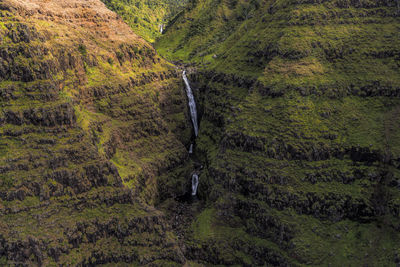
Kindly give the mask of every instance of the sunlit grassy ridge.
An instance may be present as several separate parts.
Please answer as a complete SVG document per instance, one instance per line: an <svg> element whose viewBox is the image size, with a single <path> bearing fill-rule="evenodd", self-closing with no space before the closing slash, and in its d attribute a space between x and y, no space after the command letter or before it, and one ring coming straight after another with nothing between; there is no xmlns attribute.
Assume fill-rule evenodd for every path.
<svg viewBox="0 0 400 267"><path fill-rule="evenodd" d="M17 2L7 1L1 5L0 36L1 40L0 105L0 265L27 265L31 266L125 264L142 265L156 263L160 265L183 264L184 258L176 245L176 240L162 214L150 205L157 199L157 174L184 160L187 153L184 147L191 133L187 123L183 85L174 67L160 58L151 46L138 36L99 1L53 2L50 6L40 1ZM40 4L46 14L65 14L51 19L34 10L25 10Z"/></svg>

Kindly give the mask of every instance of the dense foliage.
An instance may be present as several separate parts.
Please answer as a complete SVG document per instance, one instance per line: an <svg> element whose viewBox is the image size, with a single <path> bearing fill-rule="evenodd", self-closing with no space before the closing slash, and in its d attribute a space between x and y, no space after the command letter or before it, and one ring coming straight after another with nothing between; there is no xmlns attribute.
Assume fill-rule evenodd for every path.
<svg viewBox="0 0 400 267"><path fill-rule="evenodd" d="M183 8L187 1L188 0L148 0L144 1L138 0L102 0L110 9L118 13L132 28L136 33L145 39L150 42L154 42L156 38L160 36L160 27L178 13Z"/></svg>

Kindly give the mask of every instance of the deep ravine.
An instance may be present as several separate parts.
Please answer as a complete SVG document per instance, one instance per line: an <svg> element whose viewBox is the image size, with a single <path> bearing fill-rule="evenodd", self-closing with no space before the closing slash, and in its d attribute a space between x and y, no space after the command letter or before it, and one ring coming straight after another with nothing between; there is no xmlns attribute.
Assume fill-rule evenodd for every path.
<svg viewBox="0 0 400 267"><path fill-rule="evenodd" d="M400 24L397 0L380 0L282 1L244 0L231 1L209 0L103 0L120 15L110 11L98 0L2 0L0 6L0 170L0 266L200 266L400 266L400 64Z"/></svg>

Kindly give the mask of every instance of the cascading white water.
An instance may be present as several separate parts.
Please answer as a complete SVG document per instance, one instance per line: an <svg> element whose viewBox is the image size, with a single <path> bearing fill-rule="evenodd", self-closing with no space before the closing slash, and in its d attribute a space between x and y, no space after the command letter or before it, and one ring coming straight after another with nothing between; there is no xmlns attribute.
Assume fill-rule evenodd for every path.
<svg viewBox="0 0 400 267"><path fill-rule="evenodd" d="M194 129L195 137L199 136L198 135L198 123L197 110L195 101L193 93L188 79L186 75L186 71L183 71L182 75L186 86L186 91L189 103L189 107L192 121ZM192 196L194 196L197 194L197 190L199 182L199 177L197 173L192 174ZM193 144L191 144L189 150L189 154L193 154Z"/></svg>
<svg viewBox="0 0 400 267"><path fill-rule="evenodd" d="M163 34L163 29L164 31L163 27L163 24L161 24L160 27L160 33Z"/></svg>
<svg viewBox="0 0 400 267"><path fill-rule="evenodd" d="M186 75L186 71L183 71L183 79L185 83L186 87L186 91L189 102L189 106L191 115L191 118L193 123L195 135L197 138L198 134L198 125L197 112L195 100L187 77Z"/></svg>
<svg viewBox="0 0 400 267"><path fill-rule="evenodd" d="M193 144L191 144L189 150L189 154L193 154Z"/></svg>
<svg viewBox="0 0 400 267"><path fill-rule="evenodd" d="M192 176L192 196L195 196L197 193L197 189L199 182L199 178L197 174L195 172Z"/></svg>

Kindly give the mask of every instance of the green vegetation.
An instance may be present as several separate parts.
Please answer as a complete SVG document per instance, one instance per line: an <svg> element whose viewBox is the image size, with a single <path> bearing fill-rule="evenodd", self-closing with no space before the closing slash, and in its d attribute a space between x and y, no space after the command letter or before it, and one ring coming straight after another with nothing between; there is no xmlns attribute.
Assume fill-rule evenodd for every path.
<svg viewBox="0 0 400 267"><path fill-rule="evenodd" d="M109 8L117 13L131 26L135 33L143 37L146 41L153 42L155 41L157 37L161 36L160 29L162 24L164 29L168 21L181 11L182 9L188 1L186 0L149 0L145 1L135 0L102 0Z"/></svg>
<svg viewBox="0 0 400 267"><path fill-rule="evenodd" d="M85 19L106 31L110 21L102 22L86 3L82 3L88 11L84 18L77 15L78 21L50 21L44 16L39 19L30 16L20 17L14 7L10 8L14 13L1 10L2 25L0 32L1 45L0 128L0 265L27 265L31 266L124 264L143 265L147 264L170 265L183 264L184 258L176 244L176 238L166 225L165 216L150 205L157 200L157 173L183 161L187 153L183 143L188 142L187 122L185 115L185 100L181 82L172 66L157 56L153 48L135 35L104 39L98 28L87 27ZM79 2L73 5L71 12L80 10ZM130 30L123 23L118 30Z"/></svg>
<svg viewBox="0 0 400 267"><path fill-rule="evenodd" d="M91 10L92 2L65 4L54 11L23 11L31 5L16 8L7 2L1 5L0 40L0 200L0 265L137 265L172 266L180 265L297 266L395 266L400 263L400 122L400 67L399 63L400 37L399 2L395 0L375 1L216 0L173 1L103 0L105 4L120 15L136 33L154 44L159 54L170 61L189 63L188 72L196 96L201 122L194 155L189 158L186 149L193 140L185 94L179 71L157 55L152 46L130 32L128 27L114 20L107 10ZM185 199L190 189L190 176L201 169L198 200ZM67 9L68 19L55 13ZM165 24L168 28L162 36L159 27ZM54 8L55 3L42 8Z"/></svg>
<svg viewBox="0 0 400 267"><path fill-rule="evenodd" d="M197 140L196 154L206 166L201 175L199 192L207 209L196 214L186 236L186 244L194 250L200 249L206 252L196 254L199 261L207 264L337 266L395 266L398 262L400 214L399 170L397 162L400 156L398 119L400 83L400 70L398 54L400 50L400 20L396 1L329 1L321 3L286 1L228 1L201 0L192 2L169 26L169 30L154 44L158 52L168 60L195 63L197 70L190 78L201 92L197 97L202 114L199 138Z"/></svg>

